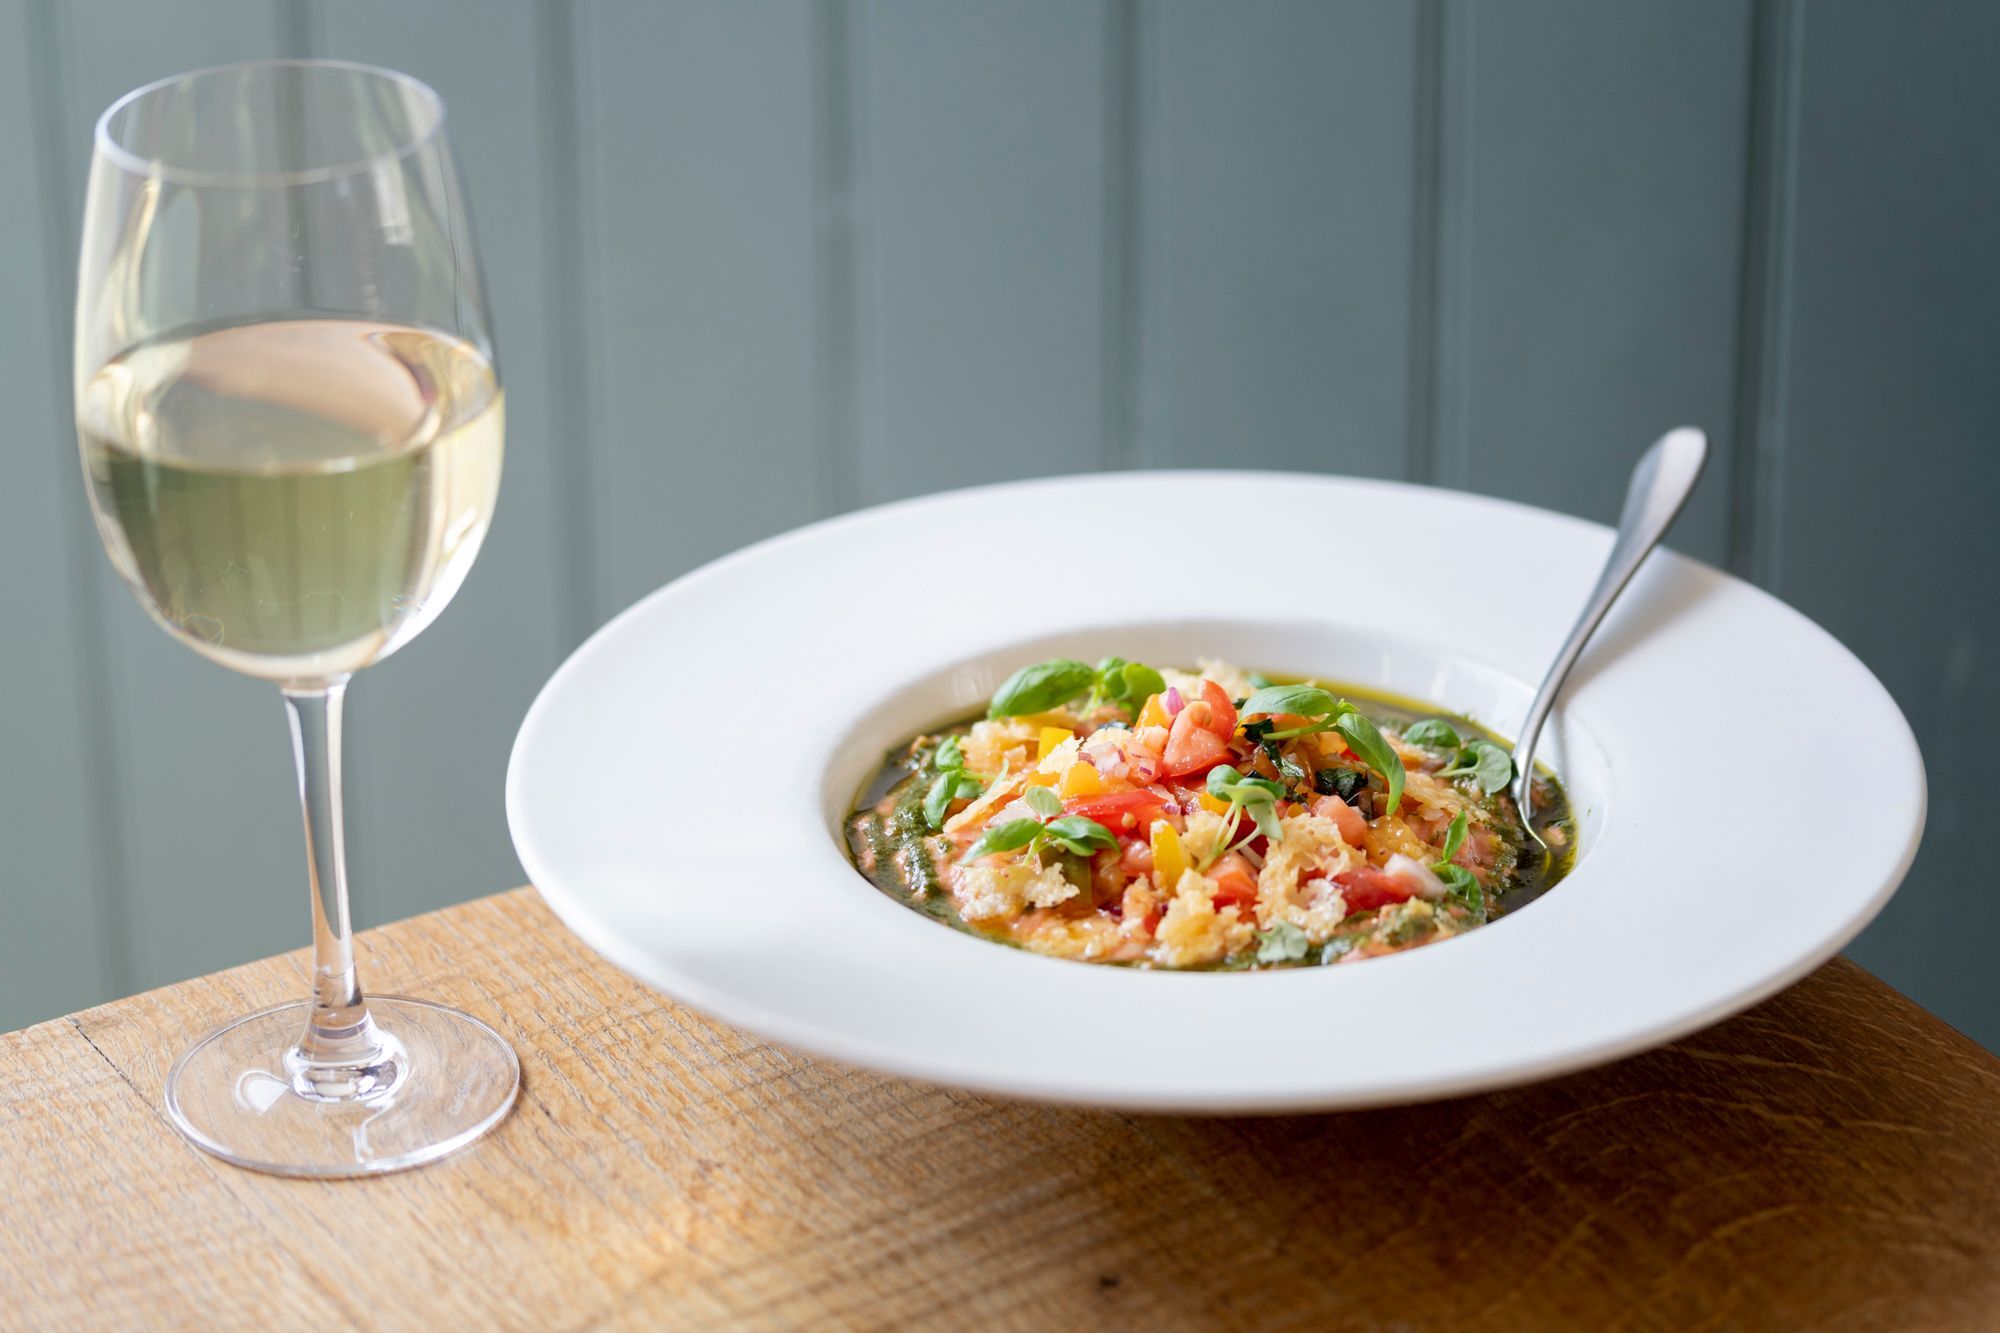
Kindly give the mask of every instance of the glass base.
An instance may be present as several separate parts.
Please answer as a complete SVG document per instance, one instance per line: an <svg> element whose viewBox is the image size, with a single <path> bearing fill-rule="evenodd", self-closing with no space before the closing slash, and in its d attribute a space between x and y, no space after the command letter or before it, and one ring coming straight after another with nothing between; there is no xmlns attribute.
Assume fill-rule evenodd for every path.
<svg viewBox="0 0 2000 1333"><path fill-rule="evenodd" d="M518 1058L490 1026L457 1010L413 998L370 995L366 1002L381 1035L381 1053L341 1088L303 1062L296 1048L313 1010L309 1000L289 1003L248 1015L219 1028L181 1056L166 1078L165 1106L176 1127L196 1146L239 1167L294 1177L344 1177L396 1171L434 1161L469 1144L499 1123L514 1103L520 1080Z"/></svg>

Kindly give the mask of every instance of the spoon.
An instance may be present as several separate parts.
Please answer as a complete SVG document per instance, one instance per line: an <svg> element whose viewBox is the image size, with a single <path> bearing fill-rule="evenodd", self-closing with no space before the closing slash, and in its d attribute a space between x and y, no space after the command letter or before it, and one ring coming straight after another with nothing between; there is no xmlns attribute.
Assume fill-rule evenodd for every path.
<svg viewBox="0 0 2000 1333"><path fill-rule="evenodd" d="M1527 712L1512 756L1516 774L1511 790L1524 827L1538 844L1543 841L1532 825L1533 754L1538 737L1558 695L1585 646L1633 575L1671 526L1700 477L1707 455L1707 438L1701 430L1683 427L1664 434L1641 456L1632 474L1615 539L1597 582L1570 633L1557 654Z"/></svg>

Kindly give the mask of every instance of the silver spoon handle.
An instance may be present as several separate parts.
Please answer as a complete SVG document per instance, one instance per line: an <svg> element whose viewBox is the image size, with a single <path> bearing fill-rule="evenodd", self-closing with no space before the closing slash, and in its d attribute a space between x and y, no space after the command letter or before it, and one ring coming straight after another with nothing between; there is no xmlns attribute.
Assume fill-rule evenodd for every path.
<svg viewBox="0 0 2000 1333"><path fill-rule="evenodd" d="M1514 794L1524 823L1528 820L1534 751L1540 732L1559 693L1586 644L1632 576L1669 529L1701 475L1707 454L1707 439L1701 430L1683 427L1663 435L1642 456L1633 472L1614 542L1598 581L1569 635L1552 664L1525 716L1513 755L1516 773Z"/></svg>

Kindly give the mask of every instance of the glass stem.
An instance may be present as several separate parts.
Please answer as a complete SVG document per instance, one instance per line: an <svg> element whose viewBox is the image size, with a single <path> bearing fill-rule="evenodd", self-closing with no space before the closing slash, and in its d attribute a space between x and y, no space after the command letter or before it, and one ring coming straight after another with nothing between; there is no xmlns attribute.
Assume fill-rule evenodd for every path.
<svg viewBox="0 0 2000 1333"><path fill-rule="evenodd" d="M317 687L286 687L283 694L293 742L297 781L303 817L314 940L313 993L310 1018L297 1047L285 1054L297 1092L323 1100L345 1100L378 1094L396 1081L402 1064L394 1043L375 1027L359 985L352 945L342 819L341 720L346 676Z"/></svg>

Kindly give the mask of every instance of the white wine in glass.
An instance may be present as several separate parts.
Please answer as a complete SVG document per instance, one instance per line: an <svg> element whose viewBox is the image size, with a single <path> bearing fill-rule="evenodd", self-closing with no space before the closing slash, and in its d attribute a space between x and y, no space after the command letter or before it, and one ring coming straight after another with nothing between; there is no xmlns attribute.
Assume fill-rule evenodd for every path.
<svg viewBox="0 0 2000 1333"><path fill-rule="evenodd" d="M315 957L313 997L234 1020L196 1043L170 1071L165 1098L174 1123L200 1147L240 1165L294 1176L356 1175L415 1166L466 1144L503 1119L518 1089L519 1065L507 1044L483 1022L424 1000L363 995L352 958L341 816L340 711L349 677L407 643L439 614L466 577L491 520L501 474L504 404L469 224L436 93L407 76L342 62L281 60L197 71L134 91L99 120L85 218L77 303L76 416L89 499L111 561L143 606L171 635L221 666L280 685L291 726L304 824Z"/></svg>

